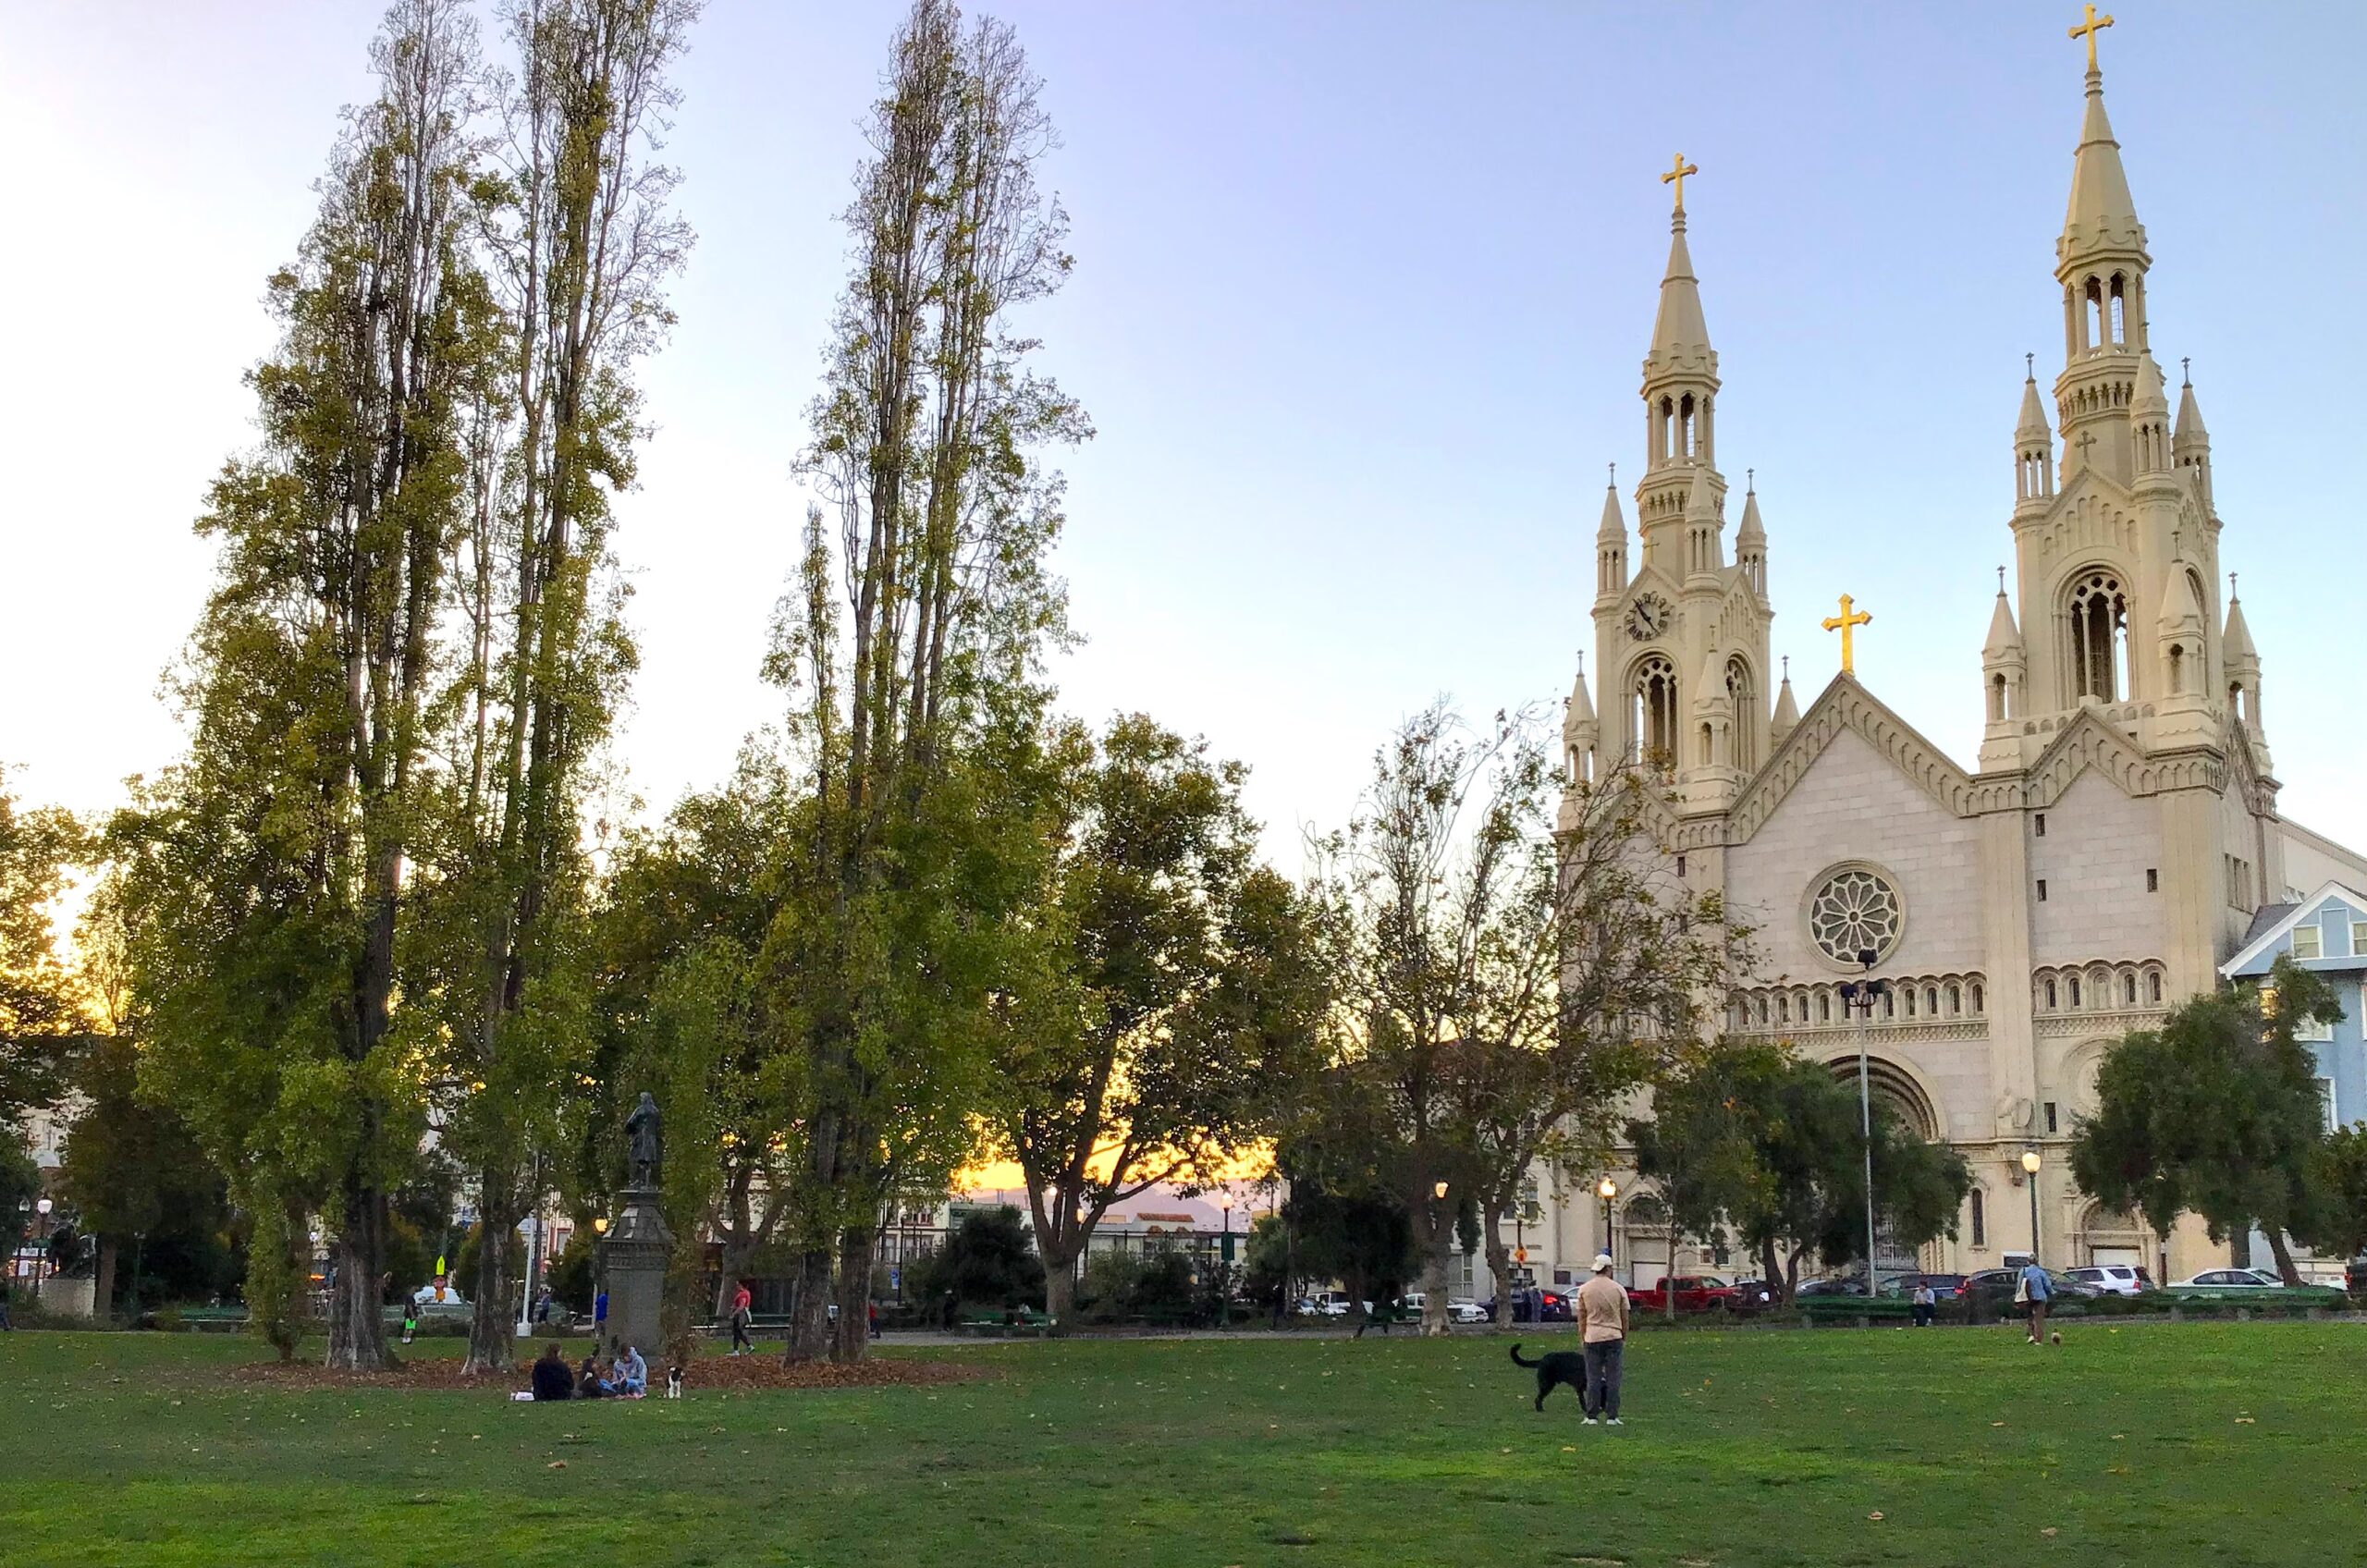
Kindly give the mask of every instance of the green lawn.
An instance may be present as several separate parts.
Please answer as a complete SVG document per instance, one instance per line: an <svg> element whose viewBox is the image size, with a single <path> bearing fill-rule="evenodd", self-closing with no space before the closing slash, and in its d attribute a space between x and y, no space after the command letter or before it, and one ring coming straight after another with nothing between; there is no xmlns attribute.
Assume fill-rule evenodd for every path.
<svg viewBox="0 0 2367 1568"><path fill-rule="evenodd" d="M1584 1428L1566 1391L1532 1415L1529 1381L1493 1338L1002 1343L952 1352L992 1371L975 1384L535 1407L477 1392L292 1391L236 1383L227 1369L256 1350L238 1338L20 1333L0 1340L0 1563L253 1563L852 1564L914 1565L1538 1564L2329 1564L2367 1562L2367 1329L2344 1324L2134 1324L2072 1328L2063 1347L2033 1351L2013 1330L1652 1332L1630 1346L1625 1429Z"/></svg>

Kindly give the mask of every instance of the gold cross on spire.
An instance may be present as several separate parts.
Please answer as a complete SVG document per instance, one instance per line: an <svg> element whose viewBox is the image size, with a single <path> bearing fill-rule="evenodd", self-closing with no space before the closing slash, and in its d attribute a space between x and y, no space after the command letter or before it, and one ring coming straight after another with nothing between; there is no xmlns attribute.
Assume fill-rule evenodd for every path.
<svg viewBox="0 0 2367 1568"><path fill-rule="evenodd" d="M1846 673L1854 673L1852 631L1855 627L1870 624L1871 618L1868 612L1853 612L1853 598L1846 593L1839 599L1840 615L1821 621L1822 630L1837 631L1841 633L1842 670Z"/></svg>
<svg viewBox="0 0 2367 1568"><path fill-rule="evenodd" d="M1679 153L1675 155L1671 170L1660 176L1662 182L1672 184L1674 190L1674 209L1679 212L1683 212L1683 181L1685 178L1699 173L1698 166L1686 163L1684 154Z"/></svg>
<svg viewBox="0 0 2367 1568"><path fill-rule="evenodd" d="M2114 25L2114 18L2108 14L2099 18L2091 1L2084 6L2085 18L2083 24L2068 30L2068 36L2073 39L2085 37L2087 47L2087 70L2091 73L2098 71L2096 33L2101 30Z"/></svg>

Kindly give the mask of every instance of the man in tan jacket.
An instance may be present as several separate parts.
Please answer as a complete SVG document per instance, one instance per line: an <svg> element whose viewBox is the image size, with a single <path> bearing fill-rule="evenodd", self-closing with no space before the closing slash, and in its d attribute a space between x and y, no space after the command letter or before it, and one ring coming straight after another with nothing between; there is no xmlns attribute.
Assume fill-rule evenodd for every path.
<svg viewBox="0 0 2367 1568"><path fill-rule="evenodd" d="M1600 1253L1594 1258L1592 1277L1576 1292L1576 1314L1581 1331L1586 1382L1582 1393L1585 1424L1623 1425L1619 1415L1625 1338L1628 1328L1629 1301L1627 1292L1612 1275L1613 1258Z"/></svg>

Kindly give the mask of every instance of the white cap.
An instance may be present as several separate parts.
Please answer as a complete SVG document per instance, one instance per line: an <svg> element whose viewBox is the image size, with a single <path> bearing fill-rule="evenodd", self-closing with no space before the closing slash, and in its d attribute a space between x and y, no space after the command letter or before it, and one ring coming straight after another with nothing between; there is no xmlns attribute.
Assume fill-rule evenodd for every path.
<svg viewBox="0 0 2367 1568"><path fill-rule="evenodd" d="M1593 1261L1592 1269L1598 1273L1609 1272L1613 1267L1613 1259L1607 1254L1598 1254Z"/></svg>

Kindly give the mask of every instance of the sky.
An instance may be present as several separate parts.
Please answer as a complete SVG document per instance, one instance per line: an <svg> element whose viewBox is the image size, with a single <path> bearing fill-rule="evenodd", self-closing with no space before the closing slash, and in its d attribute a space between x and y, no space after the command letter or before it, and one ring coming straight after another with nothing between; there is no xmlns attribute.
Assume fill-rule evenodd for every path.
<svg viewBox="0 0 2367 1568"><path fill-rule="evenodd" d="M1252 766L1248 801L1286 868L1306 828L1343 820L1390 727L1441 692L1475 714L1560 699L1591 635L1592 544L1608 462L1642 472L1637 388L1667 244L1667 165L1686 155L1689 238L1722 373L1718 455L1730 478L1753 469L1769 538L1775 641L1806 705L1839 663L1821 619L1846 591L1875 619L1857 638L1859 678L1967 766L1981 734L1980 649L2009 540L2013 431L2027 350L2045 381L2062 355L2054 258L2079 120L2083 61L2071 5L1128 4L1020 0L978 7L1015 24L1064 141L1042 171L1073 218L1074 280L1024 321L1099 433L1059 460L1072 484L1060 569L1086 643L1056 668L1066 706L1089 719L1140 709ZM203 601L211 552L190 531L210 476L254 436L242 374L272 347L263 284L301 237L340 105L364 98L375 5L0 1L0 128L18 217L0 253L0 756L20 798L98 812L182 745L158 687ZM2212 435L2222 541L2264 663L2263 713L2289 815L2367 846L2352 786L2367 759L2340 631L2355 612L2366 310L2351 282L2367 244L2367 6L2128 3L2101 42L2109 107L2152 251L2152 339L2165 366L2188 355ZM618 529L644 660L617 751L649 811L724 778L742 738L779 711L757 674L768 613L791 567L804 496L791 472L847 250L839 222L899 5L713 0L679 76L686 96L668 147L699 243L674 292L681 325L643 374L655 431Z"/></svg>

